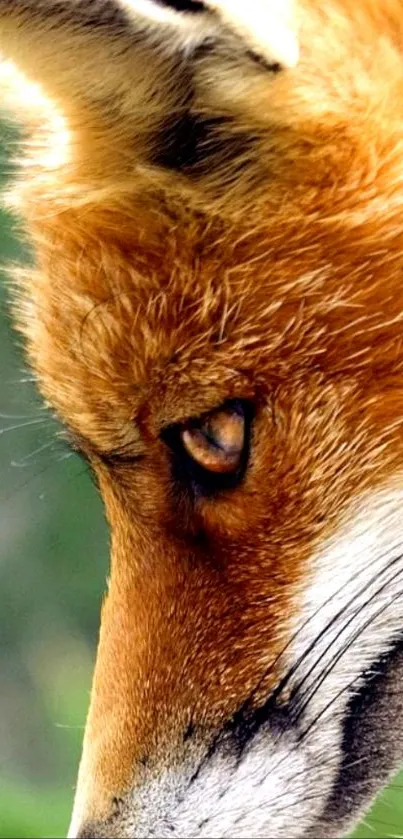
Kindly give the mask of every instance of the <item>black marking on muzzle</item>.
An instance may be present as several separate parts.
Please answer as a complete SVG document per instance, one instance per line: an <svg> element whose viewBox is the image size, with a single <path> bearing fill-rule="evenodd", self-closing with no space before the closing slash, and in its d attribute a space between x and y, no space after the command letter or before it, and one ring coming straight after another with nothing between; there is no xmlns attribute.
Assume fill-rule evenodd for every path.
<svg viewBox="0 0 403 839"><path fill-rule="evenodd" d="M340 770L315 836L321 835L322 825L332 826L331 836L346 835L362 809L366 807L373 797L388 780L391 774L398 769L403 759L403 638L403 633L386 655L380 657L362 676L362 683L357 693L353 694L350 700L344 723L342 745L342 760Z"/></svg>
<svg viewBox="0 0 403 839"><path fill-rule="evenodd" d="M271 733L279 737L294 726L294 716L292 704L283 704L279 706L274 696L270 695L267 701L259 707L252 708L246 703L233 717L226 725L224 729L230 739L232 746L235 750L239 763L249 744L264 727L269 725Z"/></svg>
<svg viewBox="0 0 403 839"><path fill-rule="evenodd" d="M293 708L291 704L277 704L276 698L270 695L269 699L260 707L251 707L248 699L222 727L213 738L206 752L189 781L189 786L196 781L208 763L218 751L227 752L235 756L237 764L240 764L248 746L262 729L269 724L271 734L278 738L282 737L284 733L294 727L294 719Z"/></svg>

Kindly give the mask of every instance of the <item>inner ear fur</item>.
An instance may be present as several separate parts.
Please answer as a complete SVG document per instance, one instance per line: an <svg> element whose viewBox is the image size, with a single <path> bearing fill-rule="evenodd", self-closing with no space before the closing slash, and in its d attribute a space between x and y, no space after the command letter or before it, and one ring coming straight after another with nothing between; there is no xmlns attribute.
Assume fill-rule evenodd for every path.
<svg viewBox="0 0 403 839"><path fill-rule="evenodd" d="M26 80L39 84L45 96L67 120L75 164L79 160L87 182L106 181L109 175L122 180L143 165L152 181L155 168L159 169L158 186L164 181L160 171L176 169L176 174L200 174L198 166L204 152L216 158L215 170L222 172L235 156L243 166L250 159L250 149L244 139L251 127L250 121L240 120L234 102L251 78L263 77L263 86L270 82L270 56L291 63L296 41L288 23L290 0L280 6L275 0L251 0L247 7L236 0L232 17L230 0L206 0L199 14L180 14L167 4L146 0L0 0L0 52L4 59L12 61ZM259 43L259 22L263 12L273 23L270 41ZM29 124L28 108L16 115ZM228 88L230 83L231 95L223 94L222 102L218 88ZM8 101L17 113L17 97L11 96ZM227 179L234 181L235 171Z"/></svg>
<svg viewBox="0 0 403 839"><path fill-rule="evenodd" d="M175 51L163 50L160 42L150 37L149 24L141 19L135 24L125 8L114 0L68 0L64 2L42 0L0 0L0 50L3 59L11 60L27 81L37 83L45 96L67 120L68 127L78 140L77 145L82 152L87 147L91 162L91 174L95 176L96 168L105 175L111 167L122 166L122 161L133 157L133 148L139 154L142 146L172 108L181 108L180 66ZM10 95L7 104L23 122L30 122L29 110L18 110L17 99ZM9 74L2 72L3 80L10 80ZM40 98L35 103L40 111ZM16 76L18 85L22 77Z"/></svg>

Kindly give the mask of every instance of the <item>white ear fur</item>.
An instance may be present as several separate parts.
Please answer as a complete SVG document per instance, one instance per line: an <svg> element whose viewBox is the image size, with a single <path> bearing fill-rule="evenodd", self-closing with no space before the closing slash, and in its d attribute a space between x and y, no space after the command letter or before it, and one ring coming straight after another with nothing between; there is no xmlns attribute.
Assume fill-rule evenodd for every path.
<svg viewBox="0 0 403 839"><path fill-rule="evenodd" d="M206 5L210 8L215 9L223 21L259 56L269 62L279 63L282 67L287 68L295 66L298 60L298 42L296 30L293 0L206 0Z"/></svg>
<svg viewBox="0 0 403 839"><path fill-rule="evenodd" d="M86 155L87 175L104 177L106 172L125 171L139 161L150 167L170 167L159 161L157 152L167 141L163 133L167 126L170 140L181 115L189 111L208 120L210 110L215 117L223 108L227 115L235 103L244 77L248 83L252 74L270 79L272 66L291 67L296 63L298 55L295 18L293 14L294 0L195 0L194 11L177 11L178 0L58 0L0 0L0 55L14 63L28 81L37 83L45 95L66 119L74 140L83 135L86 142L76 143ZM0 65L0 87L7 88L7 64ZM228 142L226 164L227 181L233 179L229 165L232 147ZM34 125L31 113L18 109L18 117ZM6 104L16 111L17 99L13 91ZM197 47L211 46L199 60ZM239 86L233 82L239 68ZM261 68L248 53L261 60Z"/></svg>
<svg viewBox="0 0 403 839"><path fill-rule="evenodd" d="M201 4L205 7L206 13L193 14L179 12L167 4L161 4L156 0L121 0L122 5L138 19L142 18L152 26L168 26L173 34L185 45L189 47L201 41L205 35L212 34L218 30L228 29L240 39L253 52L268 63L277 63L286 69L295 66L298 60L298 41L296 31L296 19L294 11L294 0L201 0Z"/></svg>
<svg viewBox="0 0 403 839"><path fill-rule="evenodd" d="M155 102L159 90L177 88L184 59L191 59L195 49L206 42L226 44L230 53L252 52L269 65L278 64L283 67L292 67L297 62L298 52L293 0L195 0L195 12L176 10L174 0L138 0L66 0L56 3L51 0L0 0L0 51L5 59L11 59L29 80L39 82L49 96L65 103L84 101L93 108L99 102L112 101L117 90L130 105L133 113L148 100ZM178 69L179 78L172 78L173 67ZM105 65L110 65L113 72L105 73Z"/></svg>

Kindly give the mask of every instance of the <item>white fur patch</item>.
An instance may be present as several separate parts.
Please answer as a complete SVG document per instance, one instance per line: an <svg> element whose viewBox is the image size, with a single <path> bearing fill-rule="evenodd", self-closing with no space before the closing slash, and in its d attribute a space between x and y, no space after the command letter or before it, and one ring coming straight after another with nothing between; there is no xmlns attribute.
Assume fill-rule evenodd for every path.
<svg viewBox="0 0 403 839"><path fill-rule="evenodd" d="M172 769L134 789L122 817L122 831L132 837L268 837L297 839L311 829L324 807L342 760L342 728L349 699L359 687L362 674L386 652L401 633L403 625L403 490L391 487L364 498L350 510L349 517L312 558L300 595L300 606L293 624L292 637L284 654L284 671L292 673L286 687L297 700L287 728L278 734L269 721L250 742L239 761L229 748L217 748L191 782L197 761L196 757L180 771ZM69 836L76 836L74 827ZM77 812L73 824L79 821Z"/></svg>
<svg viewBox="0 0 403 839"><path fill-rule="evenodd" d="M268 62L277 62L286 68L295 66L298 60L298 42L295 29L294 0L217 0L202 0L207 13L194 14L177 12L168 5L160 3L156 0L119 0L133 14L133 20L140 19L156 27L156 35L159 26L167 26L179 38L179 42L174 38L175 48L181 45L186 48L198 45L207 35L220 34L228 30L245 43L246 47Z"/></svg>
<svg viewBox="0 0 403 839"><path fill-rule="evenodd" d="M290 684L306 694L308 717L339 713L346 707L352 689L358 689L360 675L377 659L388 650L403 628L403 489L392 488L380 491L363 499L351 509L347 520L312 559L309 568L309 576L304 583L300 601L301 606L294 624L295 638L286 654L288 665L296 668Z"/></svg>
<svg viewBox="0 0 403 839"><path fill-rule="evenodd" d="M229 0L207 0L206 5L216 10L222 20L244 40L250 44L250 48L267 60L279 62L283 67L292 67L296 65L298 60L298 42L295 29L294 4L292 0Z"/></svg>

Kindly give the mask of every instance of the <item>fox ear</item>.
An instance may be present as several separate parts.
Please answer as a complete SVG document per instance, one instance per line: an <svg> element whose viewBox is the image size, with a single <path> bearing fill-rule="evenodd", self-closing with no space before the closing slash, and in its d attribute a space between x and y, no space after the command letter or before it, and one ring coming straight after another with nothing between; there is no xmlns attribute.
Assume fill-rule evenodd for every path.
<svg viewBox="0 0 403 839"><path fill-rule="evenodd" d="M70 116L85 112L88 121L101 114L109 122L133 103L133 96L140 104L143 98L152 97L155 78L158 74L159 31L161 44L164 36L167 44L173 27L169 15L149 15L154 5L147 0L131 3L124 0L0 0L0 52L3 59L11 60L27 81L38 83L47 98L54 101L65 114Z"/></svg>
<svg viewBox="0 0 403 839"><path fill-rule="evenodd" d="M244 48L267 62L288 66L296 63L297 47L293 25L292 0L0 0L0 52L7 59L11 59L29 80L40 83L48 96L55 98L68 109L84 103L95 111L100 108L110 115L120 109L128 111L138 102L152 98L154 106L166 96L167 90L176 86L177 79L171 75L170 70L191 60L192 53L202 44L230 39L231 49Z"/></svg>
<svg viewBox="0 0 403 839"><path fill-rule="evenodd" d="M264 61L269 65L277 64L281 67L288 68L295 66L298 59L298 43L296 31L296 17L294 0L206 0L206 6L215 10L219 17L228 28L238 35L256 56Z"/></svg>
<svg viewBox="0 0 403 839"><path fill-rule="evenodd" d="M254 73L266 73L267 69L292 66L297 60L297 46L293 23L293 0L0 0L0 52L3 58L10 60L28 80L39 84L46 98L52 101L66 118L78 141L76 145L86 157L84 170L94 174L96 167L103 177L118 165L121 171L135 163L167 159L161 144L170 143L178 125L182 127L182 142L188 143L188 134L201 134L199 114L208 119L212 110L210 91L220 83L215 69L229 57L236 74L227 71L226 79L232 78L231 95L224 108L231 108L237 92L237 70L243 59L248 62ZM206 69L204 94L197 89L197 61L204 61ZM221 98L219 89L214 99L213 118L219 116ZM196 113L196 128L185 121L189 112ZM209 62L216 60L213 70Z"/></svg>

